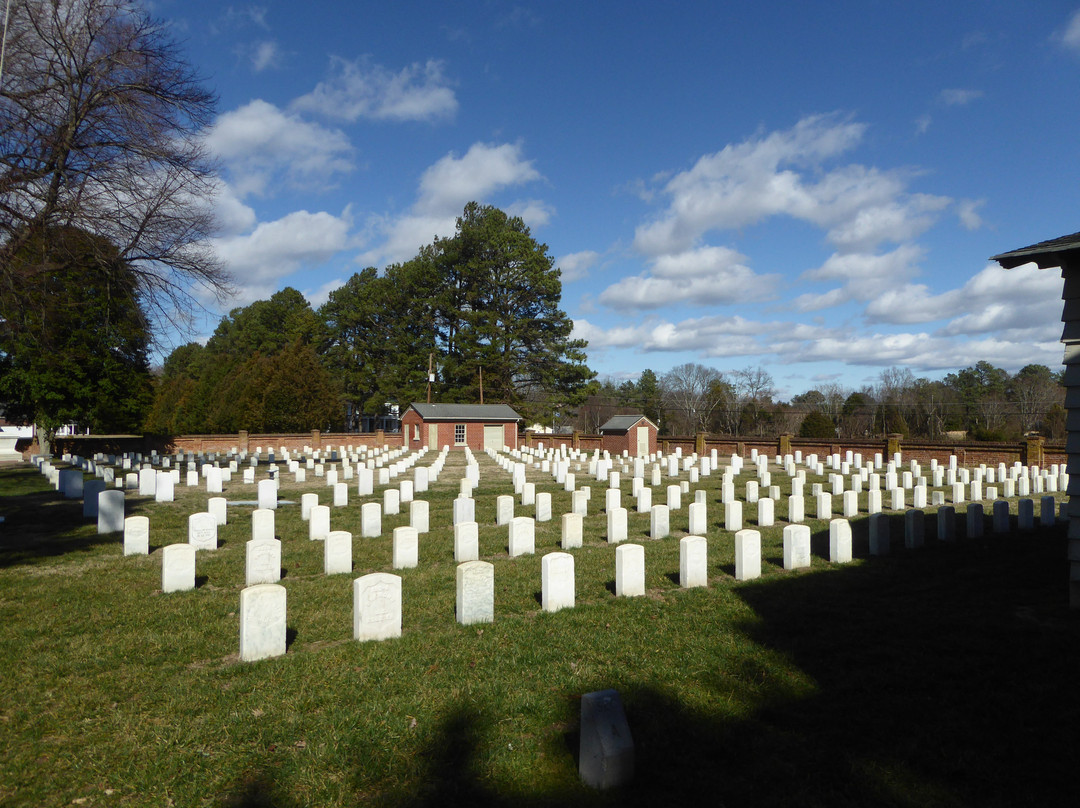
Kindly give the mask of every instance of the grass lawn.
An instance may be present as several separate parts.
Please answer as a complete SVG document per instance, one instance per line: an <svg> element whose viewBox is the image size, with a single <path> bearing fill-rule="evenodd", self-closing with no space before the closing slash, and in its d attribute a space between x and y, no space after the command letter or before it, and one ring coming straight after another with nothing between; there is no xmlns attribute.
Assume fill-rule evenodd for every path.
<svg viewBox="0 0 1080 808"><path fill-rule="evenodd" d="M238 662L238 611L251 506L231 506L216 550L198 553L196 591L161 594L161 546L186 540L187 514L206 509L207 493L179 485L175 504L129 495L126 512L150 517L150 556L123 557L121 534L99 536L77 501L64 501L31 466L0 467L0 806L505 806L620 805L1001 806L1074 804L1077 739L1080 735L1080 614L1068 611L1064 527L993 536L966 540L960 506L957 542L938 542L931 508L924 549L904 550L902 514L892 518L892 555L869 558L866 519L853 520L855 561L845 566L828 563L828 523L812 519L812 569L782 570L783 499L777 506L777 527L762 529L763 577L736 583L733 534L723 530L718 474L701 480L709 505L709 587L679 589L679 540L687 525L687 500L671 515L672 537L651 541L648 514L629 513L629 539L645 546L647 595L631 599L614 597L615 547L607 544L602 485L594 481L583 547L575 550L577 606L551 615L539 609L541 556L559 548L559 516L570 509L570 494L532 470L528 478L553 494L553 521L537 524L535 556L507 557L507 527L495 526L495 495L513 492L510 476L483 455L476 504L481 558L495 564L495 623L466 627L456 624L451 503L464 470L461 453L454 453L429 493L431 532L420 535L420 567L396 572L403 577L403 637L361 644L352 640L352 579L365 573L391 570L391 530L409 516L385 516L382 538L360 539L360 500L332 510L332 528L354 533L354 574L324 576L321 542L309 542L298 504L277 510L290 641L287 655L254 663ZM636 745L636 779L630 788L597 793L579 783L576 759L580 695L609 687L620 690ZM281 500L316 491L330 505L332 492L313 477L307 484L282 483ZM254 500L256 488L235 478L224 494L231 500ZM755 528L756 508L746 504L745 525ZM630 504L630 479L623 475L623 505Z"/></svg>

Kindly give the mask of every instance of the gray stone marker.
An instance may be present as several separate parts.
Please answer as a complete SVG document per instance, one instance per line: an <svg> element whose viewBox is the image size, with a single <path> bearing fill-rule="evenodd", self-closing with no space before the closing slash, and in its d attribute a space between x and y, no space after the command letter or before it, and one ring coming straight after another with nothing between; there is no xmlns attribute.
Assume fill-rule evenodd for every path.
<svg viewBox="0 0 1080 808"><path fill-rule="evenodd" d="M908 549L916 549L920 548L924 545L925 523L925 515L923 511L915 509L905 512L905 547Z"/></svg>
<svg viewBox="0 0 1080 808"><path fill-rule="evenodd" d="M494 566L490 563L477 560L472 560L460 564L456 569L456 620L463 625L469 625L477 623L491 623L494 619Z"/></svg>
<svg viewBox="0 0 1080 808"><path fill-rule="evenodd" d="M309 540L325 540L330 532L330 506L322 505L317 505L312 507L309 515ZM367 514L362 512L362 520ZM375 504L376 509L379 506Z"/></svg>
<svg viewBox="0 0 1080 808"><path fill-rule="evenodd" d="M852 536L850 524L847 519L832 519L830 523L830 561L834 563L849 563L852 559Z"/></svg>
<svg viewBox="0 0 1080 808"><path fill-rule="evenodd" d="M539 492L536 494L535 509L535 520L538 522L550 521L552 512L551 507L551 494L548 492Z"/></svg>
<svg viewBox="0 0 1080 808"><path fill-rule="evenodd" d="M401 498L399 489L394 488L386 488L383 493L383 513L386 515L396 515L400 513Z"/></svg>
<svg viewBox="0 0 1080 808"><path fill-rule="evenodd" d="M632 781L634 769L634 744L618 692L612 689L584 694L581 700L581 724L579 750L579 773L583 781L593 788L604 789L625 785Z"/></svg>
<svg viewBox="0 0 1080 808"><path fill-rule="evenodd" d="M871 555L888 555L890 551L890 523L888 515L880 512L869 515L869 547Z"/></svg>
<svg viewBox="0 0 1080 808"><path fill-rule="evenodd" d="M984 520L984 515L982 503L969 503L967 510L966 516L967 538L978 538L983 536Z"/></svg>
<svg viewBox="0 0 1080 808"><path fill-rule="evenodd" d="M725 517L725 530L732 532L737 532L743 529L742 506L742 502L738 500L732 500L724 505Z"/></svg>
<svg viewBox="0 0 1080 808"><path fill-rule="evenodd" d="M353 588L354 612L353 638L358 641L381 640L399 637L402 631L401 577L389 573L371 573L354 580Z"/></svg>
<svg viewBox="0 0 1080 808"><path fill-rule="evenodd" d="M1004 500L994 500L992 507L992 526L993 532L999 534L1009 532L1011 527L1010 520L1010 507L1008 501Z"/></svg>
<svg viewBox="0 0 1080 808"><path fill-rule="evenodd" d="M755 530L744 529L735 532L735 545L736 565L735 576L736 580L751 580L761 576L761 536L759 531Z"/></svg>
<svg viewBox="0 0 1080 808"><path fill-rule="evenodd" d="M414 499L410 504L410 526L416 529L418 534L424 534L429 532L429 503L425 500Z"/></svg>
<svg viewBox="0 0 1080 808"><path fill-rule="evenodd" d="M787 521L790 523L799 523L803 521L805 517L805 502L802 495L793 495L788 498L788 517Z"/></svg>
<svg viewBox="0 0 1080 808"><path fill-rule="evenodd" d="M770 527L774 525L774 502L770 497L758 498L757 507L758 513L757 520L758 527Z"/></svg>
<svg viewBox="0 0 1080 808"><path fill-rule="evenodd" d="M496 525L507 525L514 517L514 498L509 495L501 495L496 498Z"/></svg>
<svg viewBox="0 0 1080 808"><path fill-rule="evenodd" d="M680 586L684 588L707 587L707 542L705 538L700 536L688 536L680 539Z"/></svg>
<svg viewBox="0 0 1080 808"><path fill-rule="evenodd" d="M123 490L114 489L101 492L98 497L97 534L103 534L122 531L124 527L125 509L125 496Z"/></svg>
<svg viewBox="0 0 1080 808"><path fill-rule="evenodd" d="M515 517L510 522L508 528L508 550L510 557L535 554L535 524L533 519L529 517Z"/></svg>
<svg viewBox="0 0 1080 808"><path fill-rule="evenodd" d="M140 496L156 496L157 486L157 472L151 468L144 468L139 470L138 474L139 486L138 491Z"/></svg>
<svg viewBox="0 0 1080 808"><path fill-rule="evenodd" d="M212 497L208 499L207 512L213 515L218 525L225 525L227 522L227 500L223 497Z"/></svg>
<svg viewBox="0 0 1080 808"><path fill-rule="evenodd" d="M607 540L609 544L613 544L624 541L628 538L628 512L626 508L616 507L608 511L607 516Z"/></svg>
<svg viewBox="0 0 1080 808"><path fill-rule="evenodd" d="M1023 498L1018 501L1018 514L1017 525L1019 530L1024 531L1029 531L1034 529L1034 511L1033 502L1031 499Z"/></svg>
<svg viewBox="0 0 1080 808"><path fill-rule="evenodd" d="M461 563L478 560L478 524L474 522L462 522L454 525L454 557L456 562Z"/></svg>
<svg viewBox="0 0 1080 808"><path fill-rule="evenodd" d="M410 526L400 526L393 529L392 538L392 565L394 569L416 568L418 564L418 533L416 529Z"/></svg>
<svg viewBox="0 0 1080 808"><path fill-rule="evenodd" d="M96 518L98 514L98 496L107 489L107 483L103 480L88 480L84 483L83 490L83 517L90 518Z"/></svg>
<svg viewBox="0 0 1080 808"><path fill-rule="evenodd" d="M459 496L453 500L453 518L452 520L454 525L465 522L475 522L475 501L470 497L465 497ZM550 503L550 494L548 500Z"/></svg>
<svg viewBox="0 0 1080 808"><path fill-rule="evenodd" d="M951 541L955 539L955 507L942 505L937 512L937 538L941 541Z"/></svg>
<svg viewBox="0 0 1080 808"><path fill-rule="evenodd" d="M650 513L650 538L655 540L666 538L670 533L670 515L668 506L659 504L652 506Z"/></svg>
<svg viewBox="0 0 1080 808"><path fill-rule="evenodd" d="M270 509L257 509L252 512L252 533L251 537L253 540L262 539L275 539L275 511Z"/></svg>
<svg viewBox="0 0 1080 808"><path fill-rule="evenodd" d="M643 596L645 592L645 561L644 546L636 544L623 544L616 548L616 575L615 580L616 596L623 597Z"/></svg>
<svg viewBox="0 0 1080 808"><path fill-rule="evenodd" d="M280 580L281 562L281 542L271 537L254 538L245 543L245 586L276 583Z"/></svg>
<svg viewBox="0 0 1080 808"><path fill-rule="evenodd" d="M811 555L810 551L811 533L809 526L805 525L788 525L783 530L783 561L785 570L791 570L811 567Z"/></svg>
<svg viewBox="0 0 1080 808"><path fill-rule="evenodd" d="M577 513L568 513L561 516L561 547L564 549L582 548L583 538L583 519L581 514Z"/></svg>
<svg viewBox="0 0 1080 808"><path fill-rule="evenodd" d="M189 515L188 520L188 542L197 550L216 550L218 546L217 533L218 523L214 515L208 512L202 512Z"/></svg>
<svg viewBox="0 0 1080 808"><path fill-rule="evenodd" d="M353 565L352 553L353 549L353 538L351 532L345 531L329 531L324 541L324 575L351 573Z"/></svg>
<svg viewBox="0 0 1080 808"><path fill-rule="evenodd" d="M278 584L259 584L242 589L240 597L240 661L254 661L286 654L286 588Z"/></svg>
<svg viewBox="0 0 1080 808"><path fill-rule="evenodd" d="M573 608L575 603L574 557L570 553L560 552L552 552L544 556L541 561L542 573L542 609L547 612L555 612L564 608Z"/></svg>
<svg viewBox="0 0 1080 808"><path fill-rule="evenodd" d="M163 548L162 555L162 592L167 593L179 591L189 591L195 589L196 548L189 544L182 543L169 545Z"/></svg>
<svg viewBox="0 0 1080 808"><path fill-rule="evenodd" d="M124 519L124 547L123 552L124 556L133 555L147 555L149 551L149 519L145 516L131 516Z"/></svg>
<svg viewBox="0 0 1080 808"><path fill-rule="evenodd" d="M311 508L319 504L318 493L305 493L301 495L301 519L304 521L309 521Z"/></svg>
<svg viewBox="0 0 1080 808"><path fill-rule="evenodd" d="M1054 496L1043 496L1040 500L1040 525L1043 527L1052 527L1056 521L1056 504Z"/></svg>
<svg viewBox="0 0 1080 808"><path fill-rule="evenodd" d="M167 471L157 471L155 495L156 502L173 502L175 499L175 481L172 473Z"/></svg>

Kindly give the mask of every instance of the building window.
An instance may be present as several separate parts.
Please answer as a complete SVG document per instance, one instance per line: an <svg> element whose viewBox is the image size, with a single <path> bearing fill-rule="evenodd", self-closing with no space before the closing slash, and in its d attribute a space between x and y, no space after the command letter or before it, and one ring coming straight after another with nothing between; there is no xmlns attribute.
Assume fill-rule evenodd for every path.
<svg viewBox="0 0 1080 808"><path fill-rule="evenodd" d="M419 424L413 424L413 441L419 441L420 435Z"/></svg>
<svg viewBox="0 0 1080 808"><path fill-rule="evenodd" d="M454 431L455 429L455 445L462 445L466 443L466 428L465 424L455 424Z"/></svg>

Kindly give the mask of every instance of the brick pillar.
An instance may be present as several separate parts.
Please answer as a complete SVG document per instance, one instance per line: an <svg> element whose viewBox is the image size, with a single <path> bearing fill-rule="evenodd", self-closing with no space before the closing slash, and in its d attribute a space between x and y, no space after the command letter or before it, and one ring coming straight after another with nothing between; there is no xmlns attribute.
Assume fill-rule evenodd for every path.
<svg viewBox="0 0 1080 808"><path fill-rule="evenodd" d="M697 432L695 438L695 452L700 456L705 454L705 442L706 434L703 432Z"/></svg>
<svg viewBox="0 0 1080 808"><path fill-rule="evenodd" d="M791 444L792 434L788 433L783 433L779 439L779 453L781 457L789 454L793 454Z"/></svg>
<svg viewBox="0 0 1080 808"><path fill-rule="evenodd" d="M1023 450L1023 454L1021 461L1024 465L1031 466L1043 466L1043 452L1044 438L1040 436L1030 436L1026 441Z"/></svg>
<svg viewBox="0 0 1080 808"><path fill-rule="evenodd" d="M249 432L246 430L240 430L238 434L238 439L239 449L241 452L245 452L249 451Z"/></svg>
<svg viewBox="0 0 1080 808"><path fill-rule="evenodd" d="M579 449L580 445L580 439L581 433L577 430L572 431L572 445L571 443L573 449Z"/></svg>
<svg viewBox="0 0 1080 808"><path fill-rule="evenodd" d="M313 450L317 450L321 449L321 434L319 430L311 430L311 445Z"/></svg>
<svg viewBox="0 0 1080 808"><path fill-rule="evenodd" d="M385 447L386 445L385 431L383 429L379 429L375 431L375 444L381 447ZM405 437L403 434L403 446L406 445L405 441Z"/></svg>
<svg viewBox="0 0 1080 808"><path fill-rule="evenodd" d="M900 433L892 433L888 435L887 444L887 453L886 462L892 459L893 455L902 451L901 446L901 442L904 436Z"/></svg>

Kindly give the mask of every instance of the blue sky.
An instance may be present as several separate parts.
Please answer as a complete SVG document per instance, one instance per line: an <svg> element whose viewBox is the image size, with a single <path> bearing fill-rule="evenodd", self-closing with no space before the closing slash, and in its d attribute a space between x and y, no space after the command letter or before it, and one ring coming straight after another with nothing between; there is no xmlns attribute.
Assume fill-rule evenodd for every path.
<svg viewBox="0 0 1080 808"><path fill-rule="evenodd" d="M563 307L588 345L590 367L618 380L695 361L725 372L758 365L771 372L782 399L830 381L858 389L893 365L933 379L982 359L1014 371L1032 361L1060 367L1061 275L1029 266L1006 272L987 260L994 254L1079 230L1080 4L1050 2L841 2L827 3L434 2L221 4L194 0L156 0L153 12L170 22L188 57L220 97L219 114L207 142L222 164L217 249L234 275L239 293L222 311L293 285L317 306L355 270L409 259L437 235L449 235L466 202L477 199L523 217L563 271Z"/></svg>

